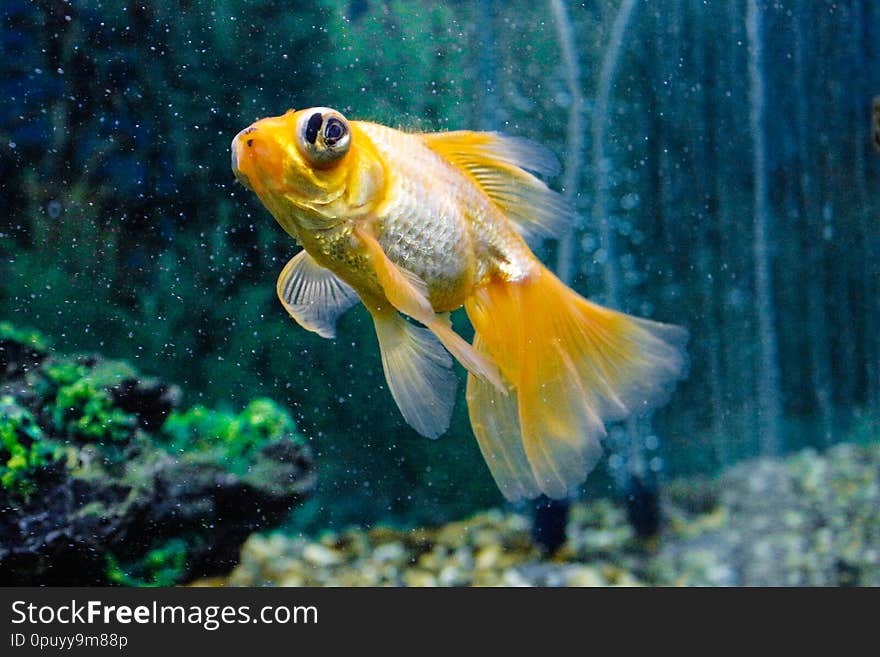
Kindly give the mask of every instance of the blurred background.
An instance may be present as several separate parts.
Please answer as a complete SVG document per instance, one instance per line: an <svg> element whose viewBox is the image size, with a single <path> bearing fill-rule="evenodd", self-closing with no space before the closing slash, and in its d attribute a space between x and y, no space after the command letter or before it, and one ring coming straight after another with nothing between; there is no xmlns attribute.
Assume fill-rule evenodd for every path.
<svg viewBox="0 0 880 657"><path fill-rule="evenodd" d="M869 0L746 2L598 0L580 3L473 0L406 2L392 0L79 2L3 1L0 125L0 319L45 333L59 352L98 352L182 387L187 402L237 411L257 397L269 397L288 410L315 457L319 488L289 526L310 531L389 522L407 526L445 522L502 502L470 432L462 391L451 430L439 441L424 440L405 425L385 387L372 325L362 308L343 317L336 341L327 341L294 325L275 298L275 280L295 245L229 172L229 144L234 134L257 118L315 105L333 106L348 116L414 130L493 129L543 142L560 157L564 173L550 184L572 198L580 218L568 240L543 243L536 252L590 298L641 316L685 326L690 332L690 376L651 421L610 432L607 456L586 484L586 497L620 497L626 471L647 478L710 475L745 459L866 440L875 434L880 403L880 232L877 221L880 156L872 145L871 102L880 91L880 5Z"/></svg>

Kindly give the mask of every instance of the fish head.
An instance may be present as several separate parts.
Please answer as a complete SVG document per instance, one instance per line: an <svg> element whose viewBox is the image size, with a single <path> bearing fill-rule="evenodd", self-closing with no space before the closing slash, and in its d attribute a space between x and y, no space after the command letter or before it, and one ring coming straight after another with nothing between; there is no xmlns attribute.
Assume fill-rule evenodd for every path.
<svg viewBox="0 0 880 657"><path fill-rule="evenodd" d="M232 171L240 182L255 193L285 229L295 234L311 229L322 229L338 224L342 218L354 216L368 206L381 187L382 167L369 143L369 139L339 112L328 107L316 107L297 111L291 110L280 116L261 119L237 134L231 144Z"/></svg>

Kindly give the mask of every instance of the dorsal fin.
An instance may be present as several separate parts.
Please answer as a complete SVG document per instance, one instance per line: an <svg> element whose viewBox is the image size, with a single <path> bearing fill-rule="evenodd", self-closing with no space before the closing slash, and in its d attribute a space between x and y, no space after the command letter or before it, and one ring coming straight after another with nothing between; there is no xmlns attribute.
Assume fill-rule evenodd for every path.
<svg viewBox="0 0 880 657"><path fill-rule="evenodd" d="M573 209L562 197L528 171L544 175L555 175L559 170L558 160L548 149L527 139L511 137L492 132L454 131L421 134L427 146L453 164L465 170L514 223L518 231L526 237L555 237L562 233L574 217Z"/></svg>
<svg viewBox="0 0 880 657"><path fill-rule="evenodd" d="M277 284L277 294L288 313L303 327L325 338L335 338L335 323L339 316L359 301L357 293L346 283L329 270L321 267L304 249L290 260L280 274Z"/></svg>

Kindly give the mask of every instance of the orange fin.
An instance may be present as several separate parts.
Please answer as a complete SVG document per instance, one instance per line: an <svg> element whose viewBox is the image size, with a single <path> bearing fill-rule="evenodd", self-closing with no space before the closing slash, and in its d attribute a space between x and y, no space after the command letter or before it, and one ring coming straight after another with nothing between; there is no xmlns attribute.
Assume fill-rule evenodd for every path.
<svg viewBox="0 0 880 657"><path fill-rule="evenodd" d="M392 262L384 252L376 238L363 229L356 229L355 233L366 247L372 258L374 269L388 301L398 310L422 323L435 334L443 345L470 373L487 380L501 390L506 390L496 367L486 356L480 354L452 329L448 316L440 316L435 313L428 299L427 286L419 277Z"/></svg>
<svg viewBox="0 0 880 657"><path fill-rule="evenodd" d="M502 494L510 501L537 497L541 492L541 488L537 482L522 444L516 394L503 395L495 387L480 379L468 374L467 385L467 400L471 424L482 454ZM483 350L480 337L475 336L474 349Z"/></svg>
<svg viewBox="0 0 880 657"><path fill-rule="evenodd" d="M291 259L283 269L277 281L276 290L280 301L292 318L304 328L317 333L324 338L335 338L335 324L339 316L354 305L360 300L356 292L346 283L329 270L318 265L304 249Z"/></svg>
<svg viewBox="0 0 880 657"><path fill-rule="evenodd" d="M520 435L511 435L510 419L480 420L485 432L498 425L496 440L520 441L539 490L551 497L560 498L583 481L601 454L600 439L605 433L605 423L644 413L666 401L675 383L686 375L686 359L682 348L688 336L683 329L636 318L592 304L568 288L543 266L534 275L515 283L495 279L477 291L465 305L479 339L515 390ZM472 416L483 417L492 412L480 398L468 399ZM528 498L528 477L517 476ZM502 407L496 414L509 416L510 410Z"/></svg>
<svg viewBox="0 0 880 657"><path fill-rule="evenodd" d="M397 265L388 258L378 240L366 230L357 227L355 234L366 248L372 259L374 269L387 299L395 308L425 324L436 315L428 299L428 291L425 282L411 272Z"/></svg>
<svg viewBox="0 0 880 657"><path fill-rule="evenodd" d="M449 313L442 315L435 315L434 319L429 322L423 322L440 340L443 344L471 375L476 376L492 385L496 390L503 394L507 394L507 387L504 383L499 371L488 355L477 351L452 329Z"/></svg>
<svg viewBox="0 0 880 657"><path fill-rule="evenodd" d="M372 313L379 342L384 372L391 392L406 422L422 435L435 439L448 429L455 398L458 380L452 368L452 360L432 333L408 322L393 309Z"/></svg>
<svg viewBox="0 0 880 657"><path fill-rule="evenodd" d="M506 136L492 132L455 131L436 133L425 133L421 135L428 146L451 163L467 172L472 178L508 217L526 238L541 237L556 237L563 233L574 217L574 211L561 195L548 188L546 184L526 171L531 171L545 175L555 175L559 169L558 161L549 150L540 145L525 139Z"/></svg>

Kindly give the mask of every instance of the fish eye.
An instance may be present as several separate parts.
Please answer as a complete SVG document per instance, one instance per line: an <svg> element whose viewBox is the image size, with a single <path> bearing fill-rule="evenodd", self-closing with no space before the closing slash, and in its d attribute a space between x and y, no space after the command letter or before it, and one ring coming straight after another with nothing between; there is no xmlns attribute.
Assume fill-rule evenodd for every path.
<svg viewBox="0 0 880 657"><path fill-rule="evenodd" d="M331 117L324 123L324 141L328 146L332 146L338 143L347 133L347 128L345 125L339 118Z"/></svg>
<svg viewBox="0 0 880 657"><path fill-rule="evenodd" d="M319 168L329 166L338 161L347 153L350 143L350 130L346 119L336 111L328 108L316 108L305 113L298 121L296 142L301 152L312 165Z"/></svg>

